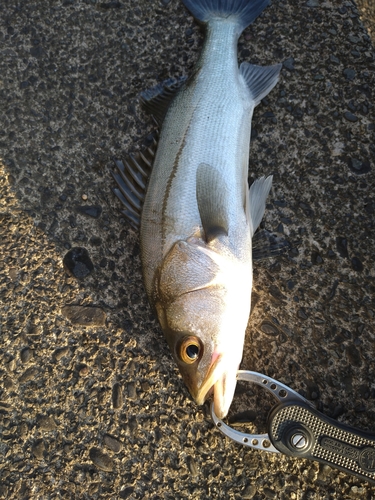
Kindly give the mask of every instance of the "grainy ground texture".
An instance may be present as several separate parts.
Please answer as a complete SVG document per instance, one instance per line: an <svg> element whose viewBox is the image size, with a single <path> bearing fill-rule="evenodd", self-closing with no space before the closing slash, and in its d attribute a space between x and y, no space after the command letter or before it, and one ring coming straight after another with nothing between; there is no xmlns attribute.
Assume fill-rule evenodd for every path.
<svg viewBox="0 0 375 500"><path fill-rule="evenodd" d="M0 499L280 499L375 499L375 486L318 463L253 451L227 441L213 426L207 407L198 408L190 399L147 302L141 276L138 236L121 217L120 205L112 193L111 161L150 143L154 127L151 119L142 113L137 97L140 91L168 77L190 73L202 45L202 34L179 0L128 0L101 2L96 0L2 1L0 5L0 318ZM261 17L243 33L239 43L239 59L261 64L284 62L279 85L256 109L253 122L250 179L273 172L274 182L263 226L284 233L291 246L285 255L255 264L252 314L249 323L242 367L270 375L312 399L323 413L348 424L375 431L375 261L374 48L356 6L349 0L274 0ZM261 427L271 403L253 387L241 385L235 406ZM64 269L64 257L67 265L76 263L73 277Z"/></svg>

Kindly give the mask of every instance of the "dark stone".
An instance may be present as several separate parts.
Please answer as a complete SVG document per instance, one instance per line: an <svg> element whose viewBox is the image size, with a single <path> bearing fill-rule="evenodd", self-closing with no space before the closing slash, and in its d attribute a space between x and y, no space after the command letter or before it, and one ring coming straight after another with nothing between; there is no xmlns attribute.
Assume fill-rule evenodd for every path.
<svg viewBox="0 0 375 500"><path fill-rule="evenodd" d="M65 306L61 308L61 313L74 324L86 326L101 326L105 325L106 318L106 314L102 309L98 307L82 306Z"/></svg>
<svg viewBox="0 0 375 500"><path fill-rule="evenodd" d="M101 238L96 236L92 236L89 241L90 244L94 246L100 246L102 242L102 240Z"/></svg>
<svg viewBox="0 0 375 500"><path fill-rule="evenodd" d="M332 55L330 57L330 62L334 64L338 64L336 65L340 64L340 62L338 58L336 56Z"/></svg>
<svg viewBox="0 0 375 500"><path fill-rule="evenodd" d="M34 58L39 58L43 55L44 51L42 47L41 46L31 47L30 52L31 56L36 57Z"/></svg>
<svg viewBox="0 0 375 500"><path fill-rule="evenodd" d="M315 265L319 265L323 263L323 259L322 258L318 252L314 251L311 255L311 262Z"/></svg>
<svg viewBox="0 0 375 500"><path fill-rule="evenodd" d="M122 499L126 499L130 498L133 494L134 490L134 487L130 486L129 486L127 487L126 487L119 492L119 497ZM163 4L166 0L162 1ZM168 4L169 2L171 0L168 0ZM134 498L133 496L132 498Z"/></svg>
<svg viewBox="0 0 375 500"><path fill-rule="evenodd" d="M88 252L85 248L81 247L74 247L68 251L64 257L63 262L64 266L68 273L76 278L81 279L85 278L87 276L94 270L94 266L89 256Z"/></svg>
<svg viewBox="0 0 375 500"><path fill-rule="evenodd" d="M344 118L349 121L352 122L356 122L358 121L358 117L352 113L348 111L344 113Z"/></svg>
<svg viewBox="0 0 375 500"><path fill-rule="evenodd" d="M102 212L102 207L99 205L82 205L84 206L80 206L76 207L77 211L82 214L85 215L95 218L99 218Z"/></svg>
<svg viewBox="0 0 375 500"><path fill-rule="evenodd" d="M297 313L297 317L303 320L304 320L308 319L308 315L307 315L305 310L302 308L300 309L299 309Z"/></svg>
<svg viewBox="0 0 375 500"><path fill-rule="evenodd" d="M271 295L275 298L279 300L286 300L286 298L284 294L282 294L282 293L276 285L272 285L269 287L269 291Z"/></svg>
<svg viewBox="0 0 375 500"><path fill-rule="evenodd" d="M295 62L293 57L289 57L283 62L283 66L288 70L290 71L294 71L295 70L294 63Z"/></svg>
<svg viewBox="0 0 375 500"><path fill-rule="evenodd" d="M336 293L337 288L339 283L339 280L335 280L327 298L328 301L333 299Z"/></svg>
<svg viewBox="0 0 375 500"><path fill-rule="evenodd" d="M348 161L348 165L350 170L357 175L362 175L369 172L371 170L370 163L368 162L364 162L355 158L349 158Z"/></svg>
<svg viewBox="0 0 375 500"><path fill-rule="evenodd" d="M349 362L352 366L359 367L362 363L360 353L357 348L353 345L346 347L346 354Z"/></svg>
<svg viewBox="0 0 375 500"><path fill-rule="evenodd" d="M347 239L343 237L336 237L336 247L338 252L340 256L344 258L348 258L349 257L348 253L347 244Z"/></svg>
<svg viewBox="0 0 375 500"><path fill-rule="evenodd" d="M306 216L311 217L315 214L314 213L310 206L307 203L303 202L299 202L299 206L303 211Z"/></svg>
<svg viewBox="0 0 375 500"><path fill-rule="evenodd" d="M363 265L361 261L357 257L353 257L351 260L351 262L353 270L360 272L363 271Z"/></svg>
<svg viewBox="0 0 375 500"><path fill-rule="evenodd" d="M343 73L347 80L352 81L356 76L356 72L355 70L350 68L346 68L343 72Z"/></svg>

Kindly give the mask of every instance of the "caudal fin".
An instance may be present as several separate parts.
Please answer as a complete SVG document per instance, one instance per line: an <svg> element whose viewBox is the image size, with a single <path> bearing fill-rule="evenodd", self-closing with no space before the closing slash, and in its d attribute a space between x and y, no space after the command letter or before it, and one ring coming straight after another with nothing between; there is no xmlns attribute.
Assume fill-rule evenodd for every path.
<svg viewBox="0 0 375 500"><path fill-rule="evenodd" d="M214 18L232 18L238 20L241 31L247 26L253 22L267 6L270 0L182 0L184 4L194 16L197 19L205 23Z"/></svg>

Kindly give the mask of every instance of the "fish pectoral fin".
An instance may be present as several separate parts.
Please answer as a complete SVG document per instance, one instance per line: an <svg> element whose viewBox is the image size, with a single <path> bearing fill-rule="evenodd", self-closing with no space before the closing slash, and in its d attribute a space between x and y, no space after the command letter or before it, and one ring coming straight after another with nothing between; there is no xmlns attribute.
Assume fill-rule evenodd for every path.
<svg viewBox="0 0 375 500"><path fill-rule="evenodd" d="M176 79L170 79L158 84L150 89L143 91L140 95L142 107L144 108L146 112L153 116L153 117L159 126L161 125L171 102L179 90L187 80L187 76L183 76Z"/></svg>
<svg viewBox="0 0 375 500"><path fill-rule="evenodd" d="M222 235L227 236L229 231L228 222L228 199L229 195L227 186L221 174L213 167L202 162L197 169L196 186L196 193L198 208L205 235L205 239L207 243Z"/></svg>
<svg viewBox="0 0 375 500"><path fill-rule="evenodd" d="M286 252L290 247L290 243L286 240L285 235L275 232L272 233L264 229L256 232L252 239L252 252L253 260L260 260L272 257L278 256Z"/></svg>
<svg viewBox="0 0 375 500"><path fill-rule="evenodd" d="M277 83L282 64L278 64L264 67L250 64L244 61L240 66L240 72L247 86L256 105L270 92Z"/></svg>
<svg viewBox="0 0 375 500"><path fill-rule="evenodd" d="M253 236L263 217L265 210L266 200L271 189L273 176L272 175L267 177L263 177L255 180L251 186L249 192L249 198L246 203L247 207L247 216L249 224L251 237Z"/></svg>
<svg viewBox="0 0 375 500"><path fill-rule="evenodd" d="M146 188L151 171L157 144L155 139L153 145L148 148L143 152L136 153L135 155L129 155L123 160L114 160L116 170L110 171L118 186L112 190L125 208L121 212L133 228L138 229L140 224L141 212L146 191Z"/></svg>

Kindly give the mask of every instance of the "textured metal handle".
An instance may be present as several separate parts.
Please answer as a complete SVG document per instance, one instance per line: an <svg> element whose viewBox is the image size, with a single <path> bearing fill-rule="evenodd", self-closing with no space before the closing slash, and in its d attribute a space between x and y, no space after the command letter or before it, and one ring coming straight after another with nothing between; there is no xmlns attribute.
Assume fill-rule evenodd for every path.
<svg viewBox="0 0 375 500"><path fill-rule="evenodd" d="M276 449L285 454L290 456L309 459L318 461L371 482L375 482L375 436L365 432L340 423L322 414L307 404L297 401L278 404L271 412L268 420L269 438Z"/></svg>

